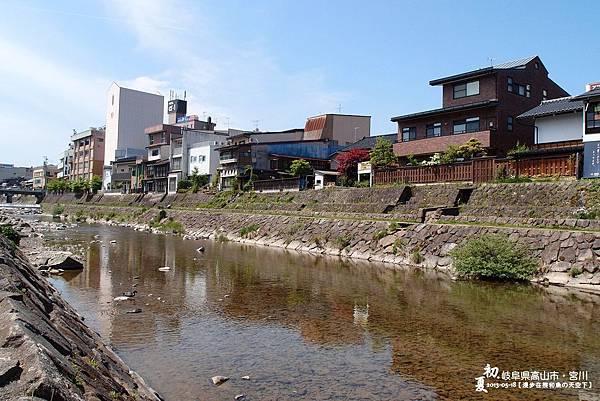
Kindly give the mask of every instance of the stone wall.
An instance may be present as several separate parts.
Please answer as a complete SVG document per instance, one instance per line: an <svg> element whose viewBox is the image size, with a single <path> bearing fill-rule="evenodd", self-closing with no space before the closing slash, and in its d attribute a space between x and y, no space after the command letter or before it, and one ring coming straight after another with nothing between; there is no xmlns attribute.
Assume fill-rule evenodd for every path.
<svg viewBox="0 0 600 401"><path fill-rule="evenodd" d="M159 396L143 382L139 376L130 370L118 356L102 342L99 336L85 325L82 318L64 301L60 295L29 263L21 252L0 235L0 401L27 399L63 401L96 400L160 400Z"/></svg>
<svg viewBox="0 0 600 401"><path fill-rule="evenodd" d="M554 284L600 289L600 274L598 270L600 253L600 232L577 230L570 231L553 229L470 225L457 225L426 223L401 224L391 221L350 218L335 218L241 213L223 210L176 210L166 210L167 218L179 221L185 227L185 238L227 240L283 248L316 254L324 254L442 270L452 274L452 259L449 255L450 251L467 240L489 233L506 235L530 248L533 256L540 260L539 280L546 278ZM66 212L74 215L79 209L92 216L100 212L104 220L108 214L114 214L112 220L123 222L138 229L148 229L147 223L158 216L158 209L135 211L136 208L93 208L69 205Z"/></svg>

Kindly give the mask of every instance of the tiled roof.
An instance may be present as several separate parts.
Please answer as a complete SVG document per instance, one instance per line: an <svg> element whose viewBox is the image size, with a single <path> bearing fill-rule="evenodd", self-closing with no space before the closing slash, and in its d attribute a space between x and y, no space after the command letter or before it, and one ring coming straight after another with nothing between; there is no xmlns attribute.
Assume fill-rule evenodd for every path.
<svg viewBox="0 0 600 401"><path fill-rule="evenodd" d="M518 116L518 118L524 118L539 117L574 112L583 110L583 101L579 100L573 100L572 96L566 97L555 99L542 101L541 104L526 112Z"/></svg>
<svg viewBox="0 0 600 401"><path fill-rule="evenodd" d="M572 98L575 100L581 100L593 98L600 97L600 87L598 87L579 95Z"/></svg>
<svg viewBox="0 0 600 401"><path fill-rule="evenodd" d="M528 57L503 63L466 72L437 79L430 81L429 84L434 86L457 80L480 75L485 75L493 72L497 70L519 68L524 66L538 57L537 55Z"/></svg>
<svg viewBox="0 0 600 401"><path fill-rule="evenodd" d="M415 113L399 116L391 118L391 122L396 122L401 120L405 120L417 118L456 111L487 107L491 106L495 106L498 102L497 100L488 100L466 104L464 105L452 106Z"/></svg>
<svg viewBox="0 0 600 401"><path fill-rule="evenodd" d="M337 151L341 152L348 151L354 149L373 149L378 138L382 138L387 140L391 142L392 144L398 142L398 134L388 134L384 135L379 135L375 136L365 137L358 141L347 146Z"/></svg>

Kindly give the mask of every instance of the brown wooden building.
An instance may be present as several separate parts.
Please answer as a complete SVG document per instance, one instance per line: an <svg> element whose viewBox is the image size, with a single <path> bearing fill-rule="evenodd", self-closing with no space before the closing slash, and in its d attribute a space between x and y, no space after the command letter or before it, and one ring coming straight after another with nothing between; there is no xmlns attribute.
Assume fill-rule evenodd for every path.
<svg viewBox="0 0 600 401"><path fill-rule="evenodd" d="M423 158L432 154L445 151L449 144L461 145L472 138L478 139L491 155L503 155L518 143L527 145L534 144L534 128L532 120L515 118L526 111L538 105L543 100L566 96L569 94L548 77L548 72L538 56L527 58L429 81L432 86L442 86L442 108L399 116L390 119L398 124L398 142L394 146L395 153L400 156L414 155Z"/></svg>

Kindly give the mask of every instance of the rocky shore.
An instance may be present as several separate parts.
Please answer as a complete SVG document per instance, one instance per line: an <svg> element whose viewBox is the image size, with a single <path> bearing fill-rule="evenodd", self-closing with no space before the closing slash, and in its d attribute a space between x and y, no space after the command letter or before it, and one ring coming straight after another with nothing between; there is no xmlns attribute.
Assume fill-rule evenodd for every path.
<svg viewBox="0 0 600 401"><path fill-rule="evenodd" d="M123 400L161 400L160 396L144 382L142 378L130 369L101 339L99 335L86 326L82 318L47 281L14 243L0 235L0 400L42 400L63 401L96 400L102 401ZM40 234L28 222L3 214L0 224L6 224L9 220L17 227L21 234L34 241Z"/></svg>

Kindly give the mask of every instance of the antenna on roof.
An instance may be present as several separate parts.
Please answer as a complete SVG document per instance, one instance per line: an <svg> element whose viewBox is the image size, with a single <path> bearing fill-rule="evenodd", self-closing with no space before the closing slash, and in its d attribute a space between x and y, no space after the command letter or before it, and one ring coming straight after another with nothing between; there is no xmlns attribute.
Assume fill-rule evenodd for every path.
<svg viewBox="0 0 600 401"><path fill-rule="evenodd" d="M494 58L490 57L488 57L488 60L490 64L490 67L493 67L493 64Z"/></svg>
<svg viewBox="0 0 600 401"><path fill-rule="evenodd" d="M338 113L341 113L342 109L342 107L341 103L337 105L339 106L337 107Z"/></svg>
<svg viewBox="0 0 600 401"><path fill-rule="evenodd" d="M258 119L256 120L252 120L252 122L255 126L255 131L259 132L259 122L262 120L258 120Z"/></svg>
<svg viewBox="0 0 600 401"><path fill-rule="evenodd" d="M183 100L186 100L186 90L184 90L184 96Z"/></svg>

